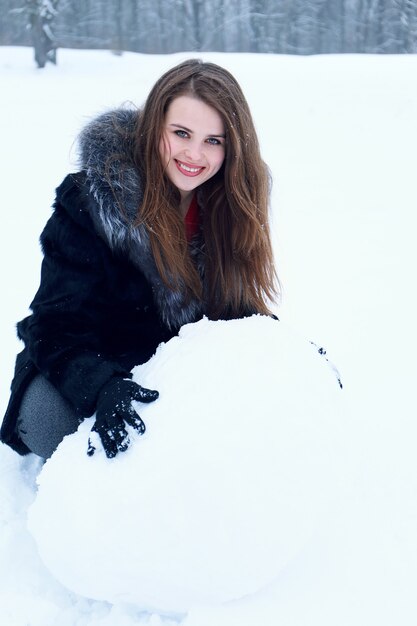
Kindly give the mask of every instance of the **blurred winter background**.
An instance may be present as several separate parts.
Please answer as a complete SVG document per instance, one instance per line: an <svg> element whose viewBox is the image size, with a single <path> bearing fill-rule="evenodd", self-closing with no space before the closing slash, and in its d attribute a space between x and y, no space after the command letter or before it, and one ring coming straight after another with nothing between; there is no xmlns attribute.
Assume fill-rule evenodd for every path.
<svg viewBox="0 0 417 626"><path fill-rule="evenodd" d="M415 387L417 298L415 294L417 210L416 162L417 122L417 2L413 0L127 0L0 0L1 168L3 206L0 239L2 302L0 391L2 411L6 407L15 354L19 347L13 326L24 314L39 282L40 256L38 236L50 212L54 189L67 172L76 170L75 136L84 123L96 113L130 100L140 105L159 74L183 59L196 56L222 64L234 73L247 95L274 184L271 204L275 252L285 295L278 314L301 334L325 346L343 375L346 415L343 427L346 465L337 501L320 538L283 572L274 590L257 599L225 608L202 610L183 619L186 626L272 625L276 626L397 624L413 626L417 623L417 464L414 445L417 439ZM145 615L140 609L91 601L65 591L43 567L26 527L26 511L35 494L35 479L40 466L35 458L21 459L5 447L0 447L0 626L125 626L170 624L174 616Z"/></svg>

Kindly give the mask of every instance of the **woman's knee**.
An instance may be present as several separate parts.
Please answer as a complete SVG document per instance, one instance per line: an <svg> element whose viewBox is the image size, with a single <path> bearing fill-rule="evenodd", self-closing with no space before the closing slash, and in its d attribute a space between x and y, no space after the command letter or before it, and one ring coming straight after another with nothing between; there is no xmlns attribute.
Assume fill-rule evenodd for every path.
<svg viewBox="0 0 417 626"><path fill-rule="evenodd" d="M69 404L45 377L38 374L31 383L23 396L17 423L17 429L19 436L32 452L44 458L49 458L65 436L76 431L79 425L80 421L75 412Z"/></svg>

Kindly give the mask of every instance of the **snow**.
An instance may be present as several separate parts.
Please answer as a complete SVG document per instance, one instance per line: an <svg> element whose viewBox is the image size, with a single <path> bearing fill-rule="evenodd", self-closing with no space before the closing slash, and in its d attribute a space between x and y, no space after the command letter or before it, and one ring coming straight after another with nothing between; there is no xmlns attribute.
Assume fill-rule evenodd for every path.
<svg viewBox="0 0 417 626"><path fill-rule="evenodd" d="M35 497L39 460L20 458L4 446L0 451L0 626L138 626L204 626L295 625L415 625L417 618L415 587L417 579L417 491L415 399L416 301L414 290L417 189L414 181L417 116L416 56L358 55L307 57L215 53L202 56L226 66L236 75L248 97L258 129L263 153L274 178L273 199L274 243L285 292L278 316L301 336L325 346L342 374L347 415L344 420L338 490L326 515L305 547L281 570L275 583L258 593L222 606L194 606L187 615L149 613L137 606L86 599L61 585L45 568L26 525L27 510ZM4 205L0 244L2 257L1 398L5 409L15 353L20 347L14 336L14 323L23 316L39 281L40 254L37 238L50 212L54 186L75 166L72 145L76 132L91 115L130 99L141 104L154 80L166 69L190 54L154 56L128 54L118 57L102 51L59 51L59 66L35 70L30 49L0 48L3 114L1 118L3 191ZM300 455L298 461L308 480L308 468ZM76 476L75 461L68 469L68 477Z"/></svg>
<svg viewBox="0 0 417 626"><path fill-rule="evenodd" d="M158 611L185 613L193 606L216 605L252 594L269 585L311 538L336 489L340 391L338 380L328 363L308 341L297 338L283 322L258 315L248 319L225 322L202 321L182 327L180 335L160 347L150 362L135 369L136 382L161 391L159 401L138 408L148 430L127 452L109 463L104 453L91 460L84 452L94 417L83 423L76 435L68 437L44 467L39 477L39 493L29 512L29 527L37 542L43 562L65 586L85 596L114 603L122 601ZM297 393L301 383L304 393Z"/></svg>

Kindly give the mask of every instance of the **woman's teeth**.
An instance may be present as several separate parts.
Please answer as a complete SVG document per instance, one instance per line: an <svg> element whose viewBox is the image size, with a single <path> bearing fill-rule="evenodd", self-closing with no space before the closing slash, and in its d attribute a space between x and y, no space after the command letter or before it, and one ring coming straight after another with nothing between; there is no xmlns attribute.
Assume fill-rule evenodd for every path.
<svg viewBox="0 0 417 626"><path fill-rule="evenodd" d="M195 168L187 166L184 164L180 162L178 162L179 167L184 170L191 173L196 173L202 169L202 167L199 167Z"/></svg>

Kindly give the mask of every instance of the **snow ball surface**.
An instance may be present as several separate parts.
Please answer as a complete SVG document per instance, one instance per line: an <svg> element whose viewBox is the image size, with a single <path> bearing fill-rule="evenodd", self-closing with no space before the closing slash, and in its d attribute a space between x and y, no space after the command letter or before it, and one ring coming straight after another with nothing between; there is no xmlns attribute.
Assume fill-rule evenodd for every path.
<svg viewBox="0 0 417 626"><path fill-rule="evenodd" d="M159 399L150 405L134 404L147 426L145 436L135 438L128 451L109 461L102 450L91 457L86 456L87 439L94 418L86 419L75 434L66 438L39 474L39 492L29 511L29 527L37 543L42 560L59 581L76 593L98 600L132 603L147 610L183 613L198 605L217 605L255 593L273 581L291 559L300 552L314 533L336 486L340 391L337 379L328 362L309 341L300 338L283 323L262 315L240 320L212 322L206 319L183 327L178 336L161 345L150 361L134 369L134 380L161 393Z"/></svg>

